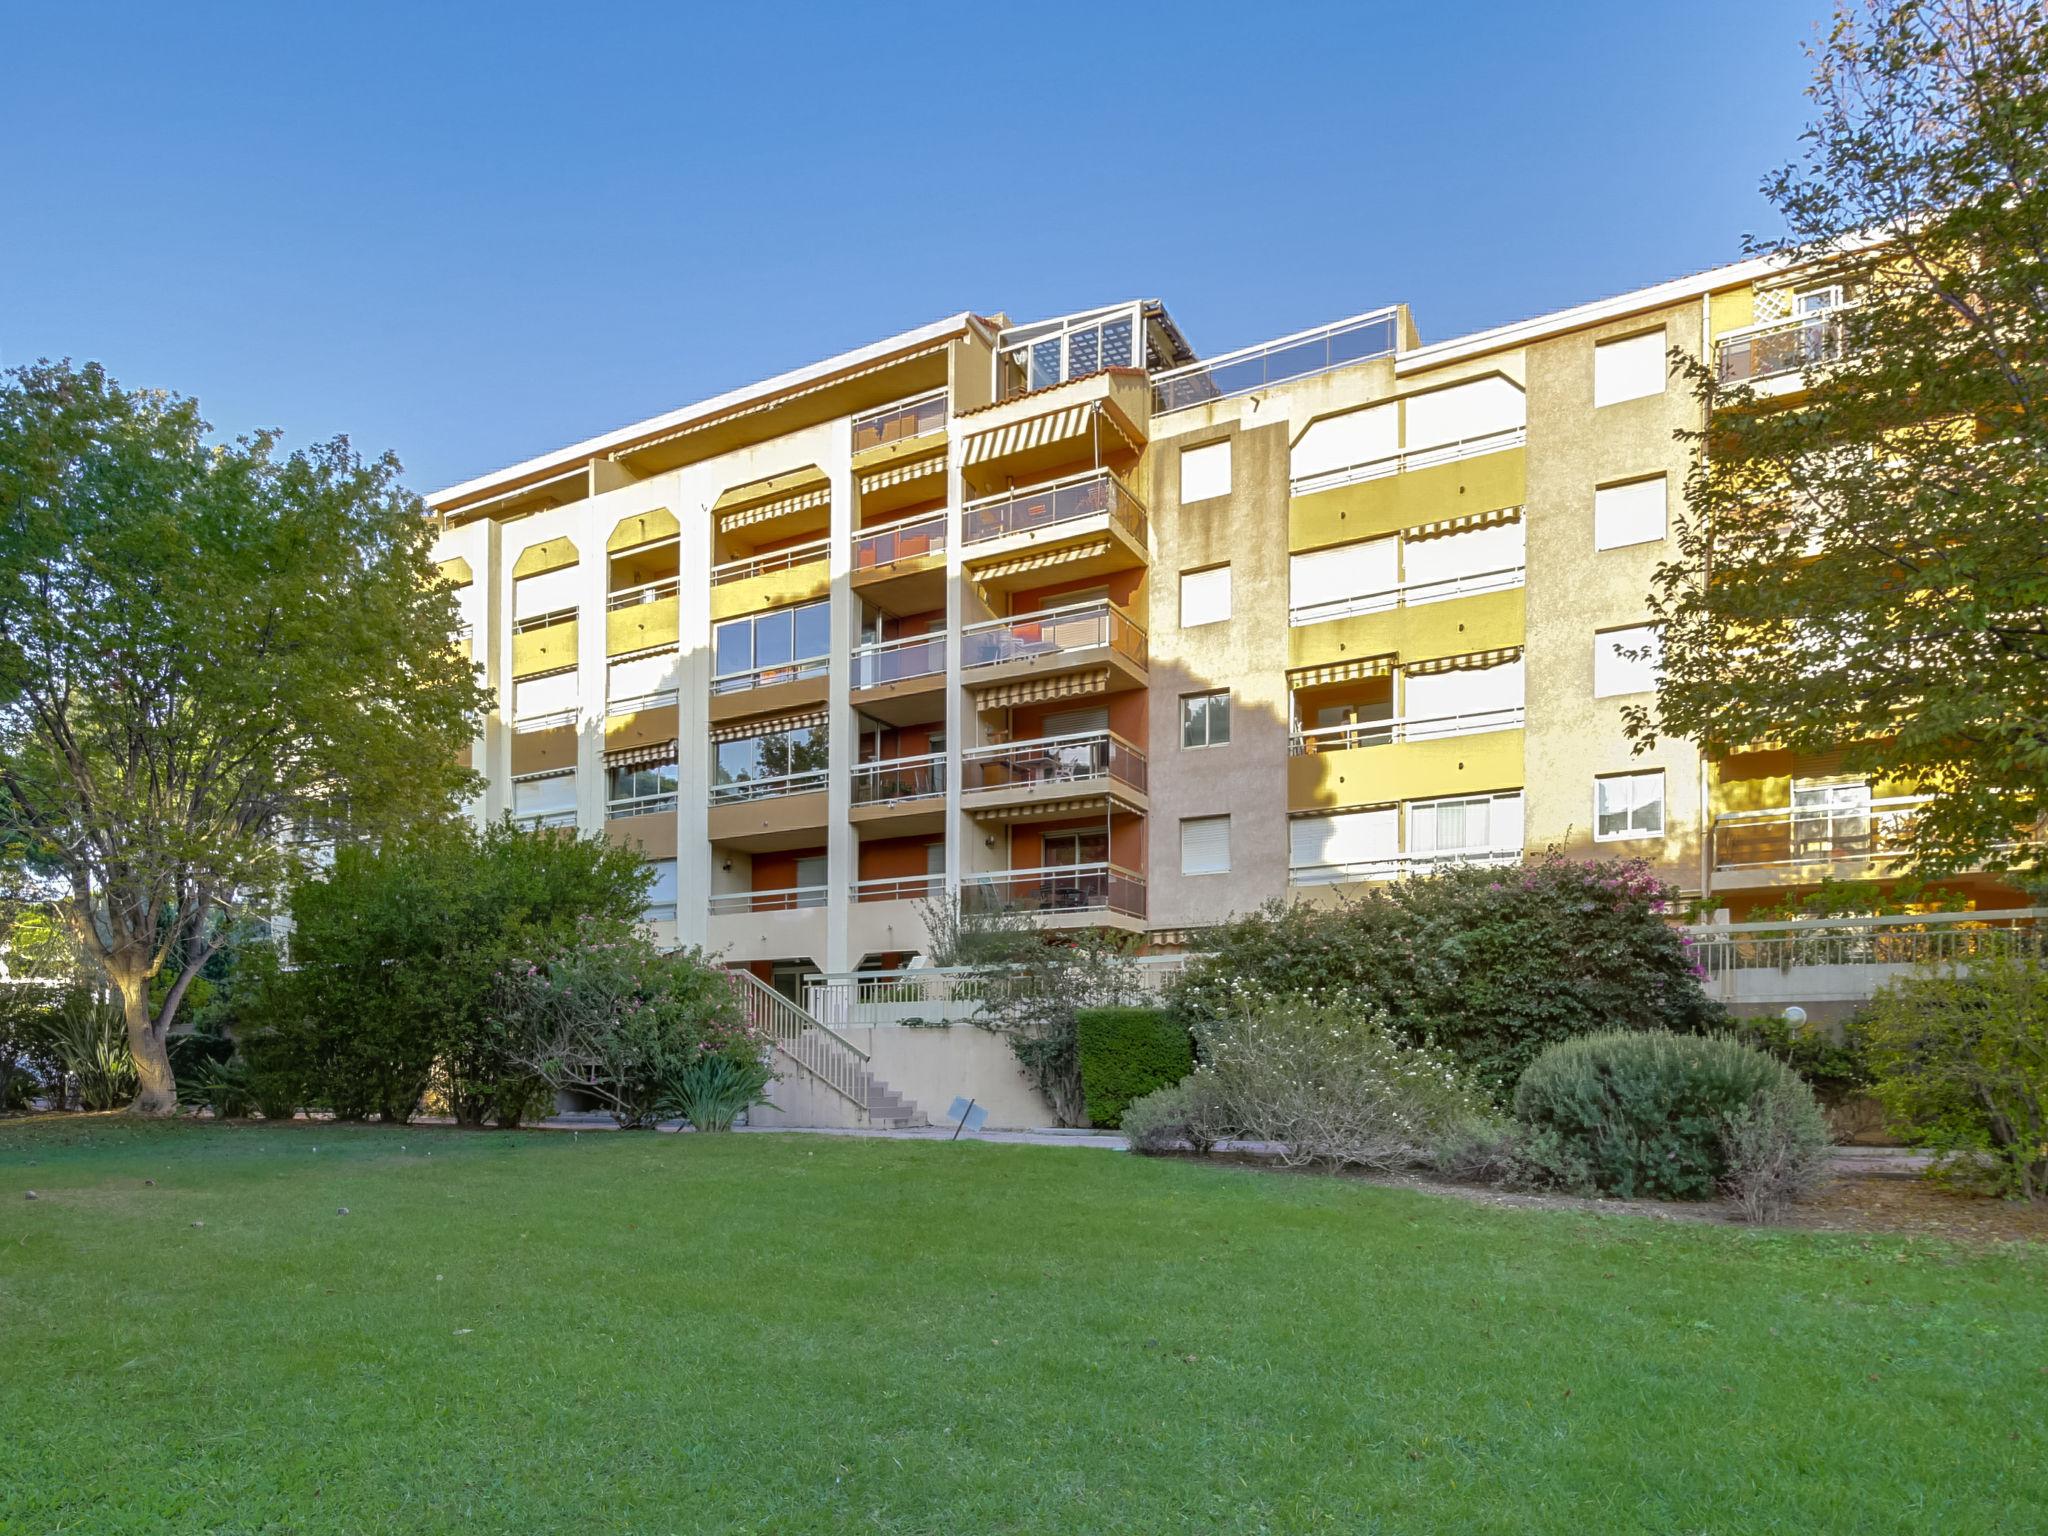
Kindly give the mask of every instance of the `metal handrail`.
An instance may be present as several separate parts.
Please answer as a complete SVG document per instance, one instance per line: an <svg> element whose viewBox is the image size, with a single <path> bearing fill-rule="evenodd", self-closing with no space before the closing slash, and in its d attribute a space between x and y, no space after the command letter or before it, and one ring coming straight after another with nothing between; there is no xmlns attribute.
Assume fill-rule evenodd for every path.
<svg viewBox="0 0 2048 1536"><path fill-rule="evenodd" d="M914 899L935 896L944 888L943 875L927 874L913 876L868 878L854 881L850 889L854 902Z"/></svg>
<svg viewBox="0 0 2048 1536"><path fill-rule="evenodd" d="M961 665L963 670L1045 655L1110 646L1132 657L1141 666L1147 665L1147 637L1144 630L1106 598L1046 609L965 625L961 631ZM1033 638L1025 638L1019 631L1037 631Z"/></svg>
<svg viewBox="0 0 2048 1536"><path fill-rule="evenodd" d="M1406 873L1431 869L1444 865L1469 865L1491 867L1519 863L1523 857L1523 849L1490 847L1397 854L1378 859L1331 864L1289 866L1289 883L1299 885L1329 884L1360 880L1395 879Z"/></svg>
<svg viewBox="0 0 2048 1536"><path fill-rule="evenodd" d="M962 545L975 545L1015 533L1057 526L1084 518L1105 515L1141 546L1147 544L1149 524L1144 504L1109 470L1098 468L968 501L961 509Z"/></svg>
<svg viewBox="0 0 2048 1536"><path fill-rule="evenodd" d="M768 552L727 561L713 566L710 573L710 585L714 587L745 579L818 561L828 557L831 541L828 537Z"/></svg>
<svg viewBox="0 0 2048 1536"><path fill-rule="evenodd" d="M1739 383L1799 372L1816 364L1838 361L1844 351L1843 315L1858 305L1841 304L1819 311L1728 329L1715 338L1716 378L1722 384Z"/></svg>
<svg viewBox="0 0 2048 1536"><path fill-rule="evenodd" d="M1386 307L1152 375L1153 411L1159 415L1394 354L1399 346L1398 313L1394 307Z"/></svg>
<svg viewBox="0 0 2048 1536"><path fill-rule="evenodd" d="M727 972L747 1024L775 1050L813 1078L854 1106L859 1121L868 1118L872 1076L868 1055L799 1006L746 970L732 969Z"/></svg>
<svg viewBox="0 0 2048 1536"><path fill-rule="evenodd" d="M526 734L573 725L579 717L580 706L572 706L564 709L516 717L513 723L514 734Z"/></svg>
<svg viewBox="0 0 2048 1536"><path fill-rule="evenodd" d="M608 820L637 816L657 814L678 809L679 799L677 792L671 791L658 794L608 801L606 811Z"/></svg>
<svg viewBox="0 0 2048 1536"><path fill-rule="evenodd" d="M1729 870L1825 863L1864 862L1903 856L1903 834L1914 813L1931 802L1930 795L1872 798L1860 804L1796 807L1788 805L1720 813L1714 819L1711 830L1715 868Z"/></svg>
<svg viewBox="0 0 2048 1536"><path fill-rule="evenodd" d="M1519 426L1448 443L1404 450L1294 479L1290 483L1290 494L1299 496L1371 479L1375 479L1510 449L1526 443L1526 426Z"/></svg>
<svg viewBox="0 0 2048 1536"><path fill-rule="evenodd" d="M745 691L758 687L803 680L826 675L829 670L829 657L822 655L758 667L712 679L711 692L717 694Z"/></svg>
<svg viewBox="0 0 2048 1536"><path fill-rule="evenodd" d="M1147 788L1148 762L1143 752L1118 734L1107 729L1039 737L962 751L962 793L1048 783L1071 784L1107 776L1142 792Z"/></svg>
<svg viewBox="0 0 2048 1536"><path fill-rule="evenodd" d="M799 772L713 784L710 788L710 804L715 805L739 803L823 790L827 785L827 769L813 769Z"/></svg>
<svg viewBox="0 0 2048 1536"><path fill-rule="evenodd" d="M614 611L677 596L679 591L679 578L671 577L620 589L611 593L607 599L607 611Z"/></svg>
<svg viewBox="0 0 2048 1536"><path fill-rule="evenodd" d="M813 885L712 894L708 902L709 913L716 915L810 909L827 905L829 886Z"/></svg>
<svg viewBox="0 0 2048 1536"><path fill-rule="evenodd" d="M943 388L858 415L852 421L852 448L856 453L892 442L920 437L943 428L947 421L947 389ZM909 430L890 431L899 425Z"/></svg>
<svg viewBox="0 0 2048 1536"><path fill-rule="evenodd" d="M573 826L577 824L577 812L573 809L558 811L528 813L514 817L515 822L523 829L529 830Z"/></svg>
<svg viewBox="0 0 2048 1536"><path fill-rule="evenodd" d="M942 630L864 645L852 651L849 687L857 690L944 673L946 635Z"/></svg>
<svg viewBox="0 0 2048 1536"><path fill-rule="evenodd" d="M1518 564L1426 582L1404 583L1379 591L1289 608L1289 626L1296 627L1404 607L1414 607L1464 596L1511 590L1526 584L1526 564Z"/></svg>
<svg viewBox="0 0 2048 1536"><path fill-rule="evenodd" d="M881 569L902 560L940 553L946 549L949 515L943 509L912 514L897 521L854 530L852 568L855 573ZM920 534L922 541L918 548L905 548L912 534Z"/></svg>
<svg viewBox="0 0 2048 1536"><path fill-rule="evenodd" d="M577 621L581 609L574 604L521 618L515 618L512 625L514 635L527 633L564 623Z"/></svg>
<svg viewBox="0 0 2048 1536"><path fill-rule="evenodd" d="M945 793L944 772L946 753L940 752L890 759L881 759L853 765L850 794L852 804L880 804L940 796Z"/></svg>
<svg viewBox="0 0 2048 1536"><path fill-rule="evenodd" d="M1145 917L1146 885L1143 875L1107 861L1062 866L1048 866L964 875L959 889L963 911L1034 911L1044 913L1107 911L1140 918ZM1036 894L1022 901L1000 899L1019 889L1032 891Z"/></svg>
<svg viewBox="0 0 2048 1536"><path fill-rule="evenodd" d="M1523 727L1525 711L1521 705L1441 716L1358 721L1296 730L1289 741L1291 757L1410 741L1433 740Z"/></svg>

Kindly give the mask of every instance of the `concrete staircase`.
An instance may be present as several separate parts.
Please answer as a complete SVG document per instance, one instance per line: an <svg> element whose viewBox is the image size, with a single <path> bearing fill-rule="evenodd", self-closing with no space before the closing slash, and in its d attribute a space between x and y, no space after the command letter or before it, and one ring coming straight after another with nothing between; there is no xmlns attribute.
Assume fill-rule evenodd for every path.
<svg viewBox="0 0 2048 1536"><path fill-rule="evenodd" d="M870 1125L886 1129L901 1129L930 1124L928 1117L914 1102L907 1100L883 1081L869 1077L867 1115Z"/></svg>

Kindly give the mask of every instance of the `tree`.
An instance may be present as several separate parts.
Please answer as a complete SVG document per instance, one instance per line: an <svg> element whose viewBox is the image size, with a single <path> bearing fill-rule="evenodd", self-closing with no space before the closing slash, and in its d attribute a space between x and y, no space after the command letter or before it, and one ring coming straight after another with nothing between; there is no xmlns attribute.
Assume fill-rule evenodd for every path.
<svg viewBox="0 0 2048 1536"><path fill-rule="evenodd" d="M1843 8L1819 45L1803 157L1764 183L1788 230L1756 248L1784 259L1787 281L1839 284L1846 303L1787 334L1807 367L1804 392L1786 403L1692 363L1687 366L1706 413L1675 561L1659 569L1652 607L1662 626L1663 678L1654 707L1628 710L1630 734L1646 746L1661 732L1698 740L1711 755L1765 741L1803 753L1840 752L1846 769L1917 784L1936 797L1902 832L1922 871L2023 865L2033 856L2015 847L2048 807L2048 288L2040 279L2048 238L2048 16L2020 0L1875 0L1864 13Z"/></svg>
<svg viewBox="0 0 2048 1536"><path fill-rule="evenodd" d="M0 859L19 880L54 887L63 919L118 997L140 1082L133 1110L169 1114L177 1101L164 1040L188 990L228 930L221 915L263 910L337 826L370 837L443 813L472 778L458 760L486 698L453 643L457 614L428 557L433 529L390 456L366 461L343 438L281 457L275 432L218 443L190 399L121 388L96 365L40 364L0 376ZM150 985L162 973L172 977L153 1006Z"/></svg>
<svg viewBox="0 0 2048 1536"><path fill-rule="evenodd" d="M300 1103L352 1118L408 1119L430 1085L459 1123L515 1125L545 1097L538 1079L517 1060L493 1004L499 978L515 959L568 943L592 921L623 932L639 920L651 874L637 851L602 838L521 831L507 819L479 829L464 821L434 823L381 841L337 849L331 870L295 884L291 896L291 970L257 967L230 1003L247 1056L266 1086Z"/></svg>

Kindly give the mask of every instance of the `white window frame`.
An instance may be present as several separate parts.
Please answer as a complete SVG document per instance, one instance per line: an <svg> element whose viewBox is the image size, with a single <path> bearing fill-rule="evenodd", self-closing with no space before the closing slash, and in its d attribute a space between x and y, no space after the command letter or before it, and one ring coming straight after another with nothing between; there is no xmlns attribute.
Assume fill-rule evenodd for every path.
<svg viewBox="0 0 2048 1536"><path fill-rule="evenodd" d="M1229 689L1195 690L1180 695L1180 742L1182 750L1206 750L1230 745L1231 694ZM1203 722L1204 740L1193 744L1187 740L1188 704L1195 700L1204 701ZM1214 702L1219 699L1223 701L1224 719L1224 734L1221 740L1215 739L1213 729L1213 714Z"/></svg>
<svg viewBox="0 0 2048 1536"><path fill-rule="evenodd" d="M1594 841L1603 843L1646 840L1665 837L1668 821L1668 804L1664 768L1601 775L1595 776L1593 815ZM1601 821L1603 813L1602 796L1607 786L1630 786L1630 802L1624 809L1627 818L1622 830L1615 832L1601 832ZM1636 796L1636 789L1651 780L1655 781L1655 802L1658 813L1655 829L1637 829L1632 824L1635 812L1649 803Z"/></svg>

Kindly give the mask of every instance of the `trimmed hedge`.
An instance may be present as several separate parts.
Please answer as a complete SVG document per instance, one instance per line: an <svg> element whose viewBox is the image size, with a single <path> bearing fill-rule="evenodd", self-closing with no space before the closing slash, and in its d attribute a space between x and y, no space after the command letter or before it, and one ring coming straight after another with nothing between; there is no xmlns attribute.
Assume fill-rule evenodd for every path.
<svg viewBox="0 0 2048 1536"><path fill-rule="evenodd" d="M1193 1044L1189 1030L1156 1007L1112 1006L1077 1010L1077 1050L1086 1117L1094 1127L1119 1128L1125 1107L1133 1100L1181 1081L1193 1069Z"/></svg>

